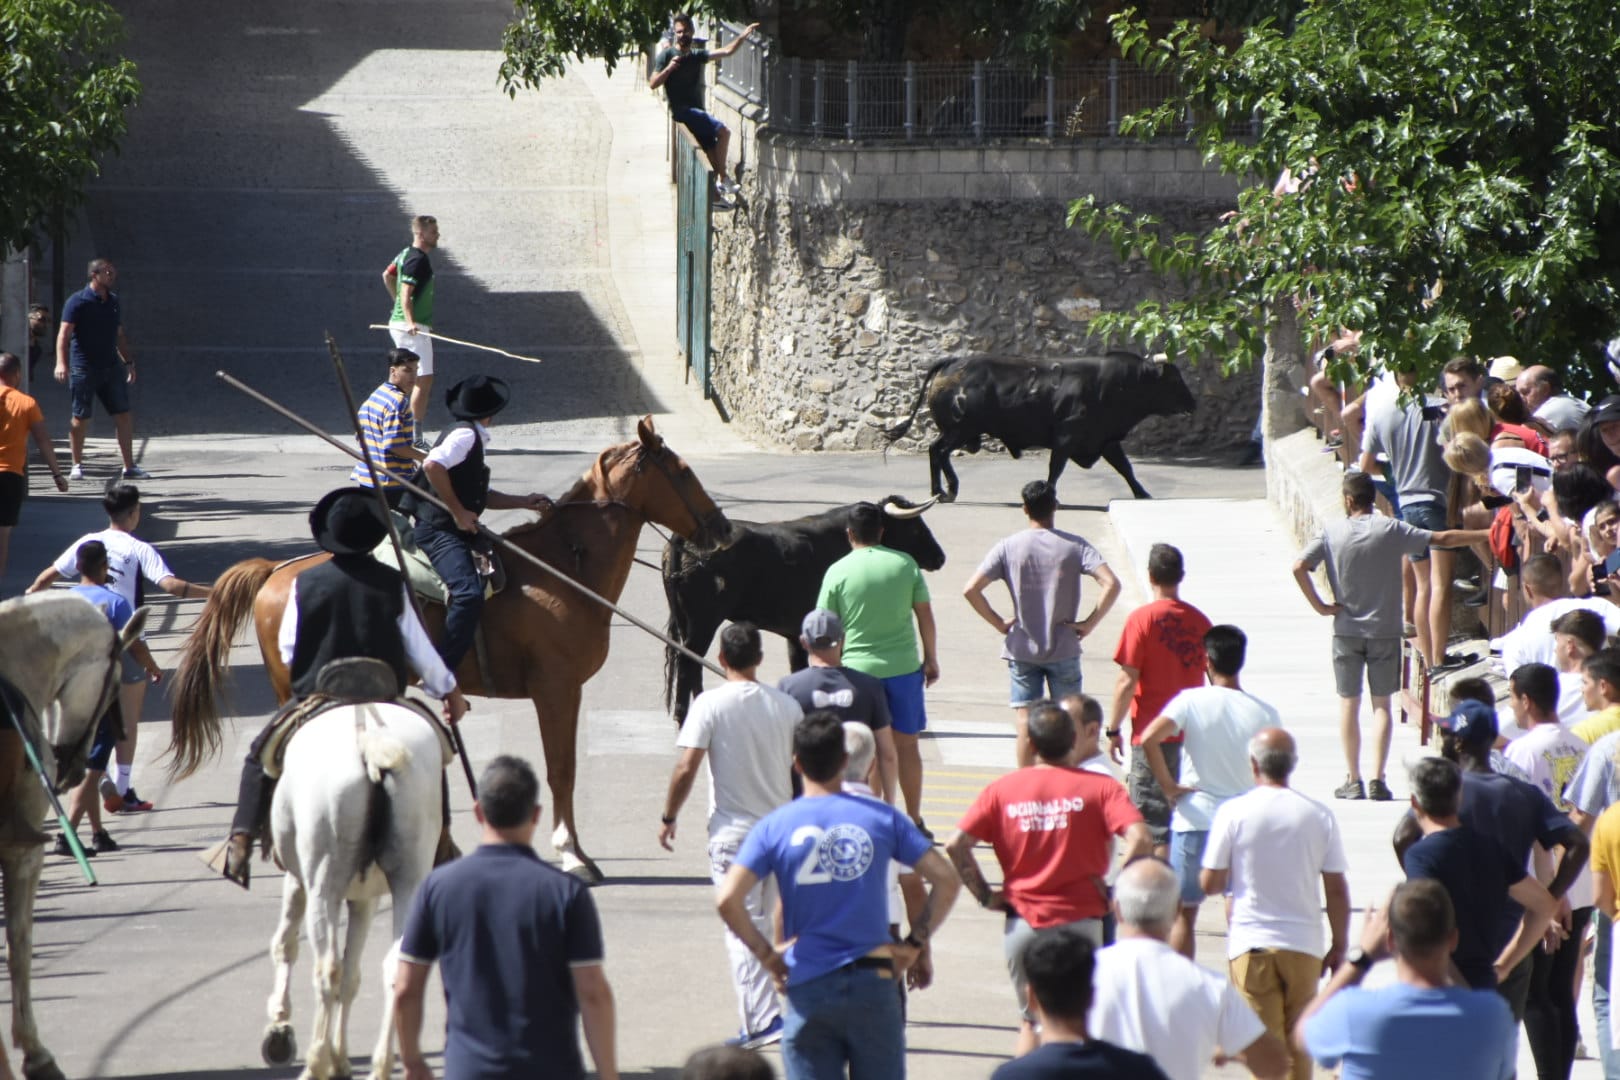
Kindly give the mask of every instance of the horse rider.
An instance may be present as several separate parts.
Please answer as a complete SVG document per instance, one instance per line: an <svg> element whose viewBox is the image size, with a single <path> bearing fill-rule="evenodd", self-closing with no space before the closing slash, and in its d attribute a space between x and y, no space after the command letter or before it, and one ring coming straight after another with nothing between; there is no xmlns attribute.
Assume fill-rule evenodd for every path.
<svg viewBox="0 0 1620 1080"><path fill-rule="evenodd" d="M510 495L489 489L490 471L485 462L485 448L490 440L488 424L507 404L510 392L504 380L480 374L461 380L447 391L446 406L456 422L444 430L422 464L424 477L449 510L407 494L402 506L416 517L414 540L445 584L448 599L444 630L437 649L446 666L454 672L473 644L484 603L484 587L474 557L479 515L486 509L527 509L542 511L552 503L544 494Z"/></svg>
<svg viewBox="0 0 1620 1080"><path fill-rule="evenodd" d="M281 658L288 668L295 703L317 694L320 671L332 661L362 657L384 662L393 673L393 685L378 695L386 699L402 695L414 669L428 693L443 700L444 720L454 725L468 708L453 674L439 658L412 606L403 574L371 557L371 552L388 537L388 522L373 490L351 487L331 491L316 504L309 517L313 537L332 559L297 575L290 588L277 639ZM285 713L285 709L259 734L243 763L237 808L225 854L224 876L248 888L253 841L266 830L274 787L260 760L260 750ZM440 843L440 856L449 852L448 813Z"/></svg>

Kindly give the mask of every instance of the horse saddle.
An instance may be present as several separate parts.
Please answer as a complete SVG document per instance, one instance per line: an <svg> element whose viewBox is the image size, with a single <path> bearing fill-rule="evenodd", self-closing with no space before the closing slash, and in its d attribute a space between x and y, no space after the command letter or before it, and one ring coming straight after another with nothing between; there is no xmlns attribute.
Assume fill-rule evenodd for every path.
<svg viewBox="0 0 1620 1080"><path fill-rule="evenodd" d="M385 540L373 550L372 556L383 564L402 571L414 592L421 600L442 605L447 604L448 594L442 579L435 570L427 554L416 546L410 520L396 511L391 512L404 556L405 566L400 566L391 540ZM507 576L498 553L483 538L474 540L474 561L483 582L485 599L493 596L505 587Z"/></svg>
<svg viewBox="0 0 1620 1080"><path fill-rule="evenodd" d="M443 764L447 765L455 755L452 735L434 704L412 689L397 695L394 673L386 663L368 658L350 658L333 661L322 667L317 677L316 692L308 697L288 703L271 720L254 743L251 752L256 755L266 775L278 780L283 770L286 747L293 735L312 719L333 708L370 702L393 704L412 709L428 720L440 742Z"/></svg>

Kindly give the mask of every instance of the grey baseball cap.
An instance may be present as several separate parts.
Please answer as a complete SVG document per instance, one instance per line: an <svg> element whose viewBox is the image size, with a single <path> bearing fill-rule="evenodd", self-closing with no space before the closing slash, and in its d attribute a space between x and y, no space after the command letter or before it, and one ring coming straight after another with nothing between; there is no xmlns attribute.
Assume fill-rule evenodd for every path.
<svg viewBox="0 0 1620 1080"><path fill-rule="evenodd" d="M824 648L843 642L845 635L845 628L838 615L825 609L816 609L807 614L802 624L801 634L813 647Z"/></svg>

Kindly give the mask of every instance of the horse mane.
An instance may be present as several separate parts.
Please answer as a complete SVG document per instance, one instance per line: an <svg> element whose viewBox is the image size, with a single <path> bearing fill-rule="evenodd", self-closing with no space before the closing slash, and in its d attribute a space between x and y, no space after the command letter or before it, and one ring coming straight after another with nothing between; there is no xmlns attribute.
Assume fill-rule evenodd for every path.
<svg viewBox="0 0 1620 1080"><path fill-rule="evenodd" d="M609 498L607 479L608 470L628 453L641 454L642 446L638 441L612 446L602 451L591 465L567 492L553 502L553 510L532 521L520 523L505 531L502 536L507 539L515 539L544 528L557 518L557 512L572 506L588 506Z"/></svg>

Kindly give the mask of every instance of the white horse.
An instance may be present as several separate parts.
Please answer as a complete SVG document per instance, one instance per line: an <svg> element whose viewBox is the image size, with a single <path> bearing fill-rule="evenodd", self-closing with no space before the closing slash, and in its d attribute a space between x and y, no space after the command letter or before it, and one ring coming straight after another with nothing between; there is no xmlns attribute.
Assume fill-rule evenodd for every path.
<svg viewBox="0 0 1620 1080"><path fill-rule="evenodd" d="M394 944L383 964L385 985L391 985L403 924L417 888L432 867L441 825L441 772L448 759L447 749L427 719L408 707L384 703L339 706L312 719L289 740L271 811L273 849L286 872L282 914L270 951L276 970L261 1053L268 1065L285 1065L297 1054L291 1021L289 986L302 920L314 955L314 981L318 1002L303 1079L319 1080L350 1075L346 1022L360 983L360 960L378 898L391 894ZM392 1069L394 1020L391 989L371 1064L371 1076L386 1080ZM349 909L346 935L339 937L343 905Z"/></svg>
<svg viewBox="0 0 1620 1080"><path fill-rule="evenodd" d="M139 609L120 635L97 607L77 596L49 592L0 602L0 675L21 695L25 715L16 719L29 731L48 780L59 794L83 779L86 758L99 719L117 691L118 656L139 635L147 610ZM23 1051L22 1074L30 1080L62 1080L63 1074L38 1036L31 1003L31 957L35 899L43 865L42 843L0 840L0 878L3 882L12 1002L12 1042ZM25 763L17 772L9 796L0 806L0 833L12 837L35 830L51 809L43 789Z"/></svg>

